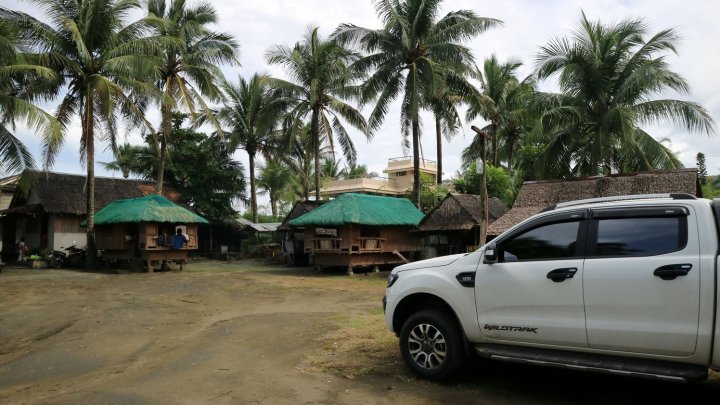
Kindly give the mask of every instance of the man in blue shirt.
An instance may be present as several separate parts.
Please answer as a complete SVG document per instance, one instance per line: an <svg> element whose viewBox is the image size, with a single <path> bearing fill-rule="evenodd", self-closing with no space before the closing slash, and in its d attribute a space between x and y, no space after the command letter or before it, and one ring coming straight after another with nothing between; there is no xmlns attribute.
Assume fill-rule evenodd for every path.
<svg viewBox="0 0 720 405"><path fill-rule="evenodd" d="M180 249L188 242L188 238L183 234L181 229L179 228L178 227L176 234L173 239L172 244L172 248L175 249Z"/></svg>

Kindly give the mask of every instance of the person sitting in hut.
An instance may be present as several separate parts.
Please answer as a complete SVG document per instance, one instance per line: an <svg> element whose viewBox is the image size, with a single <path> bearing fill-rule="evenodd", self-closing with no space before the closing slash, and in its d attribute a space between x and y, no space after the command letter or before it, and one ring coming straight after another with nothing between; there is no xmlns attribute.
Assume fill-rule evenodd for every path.
<svg viewBox="0 0 720 405"><path fill-rule="evenodd" d="M182 229L181 228L177 228L177 230L176 234L173 239L172 244L173 249L181 249L188 241L188 237L182 233Z"/></svg>

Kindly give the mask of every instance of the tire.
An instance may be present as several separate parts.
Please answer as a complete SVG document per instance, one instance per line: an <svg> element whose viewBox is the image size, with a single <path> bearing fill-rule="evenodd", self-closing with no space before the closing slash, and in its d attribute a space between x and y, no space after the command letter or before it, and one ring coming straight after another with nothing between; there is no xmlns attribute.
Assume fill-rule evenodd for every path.
<svg viewBox="0 0 720 405"><path fill-rule="evenodd" d="M51 257L49 261L49 264L51 268L58 269L62 267L62 263L59 259L55 257Z"/></svg>
<svg viewBox="0 0 720 405"><path fill-rule="evenodd" d="M464 363L465 355L463 340L459 328L454 319L448 315L434 310L424 310L411 315L402 326L400 334L400 349L404 361L413 372L421 377L433 380L443 380L449 378L459 370Z"/></svg>

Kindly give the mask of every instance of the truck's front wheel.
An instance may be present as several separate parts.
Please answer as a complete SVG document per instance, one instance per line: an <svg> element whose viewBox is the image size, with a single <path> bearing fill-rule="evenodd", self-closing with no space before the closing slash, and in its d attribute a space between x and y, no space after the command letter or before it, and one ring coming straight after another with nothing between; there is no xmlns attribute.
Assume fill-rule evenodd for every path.
<svg viewBox="0 0 720 405"><path fill-rule="evenodd" d="M451 376L461 367L464 359L464 351L460 332L455 322L446 315L440 312L432 310L424 310L416 313L409 317L404 323L400 333L400 350L407 365L417 374L425 378L441 380Z"/></svg>

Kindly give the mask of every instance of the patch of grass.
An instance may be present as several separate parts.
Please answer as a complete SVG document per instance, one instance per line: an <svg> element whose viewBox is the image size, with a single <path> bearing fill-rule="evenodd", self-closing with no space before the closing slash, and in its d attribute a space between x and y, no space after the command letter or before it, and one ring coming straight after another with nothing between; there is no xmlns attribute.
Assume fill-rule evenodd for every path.
<svg viewBox="0 0 720 405"><path fill-rule="evenodd" d="M395 374L402 363L395 335L385 327L382 311L378 313L355 314L336 317L338 328L319 338L322 343L320 350L309 355L302 367L309 371L317 371L340 375L350 378L374 373L385 374Z"/></svg>

